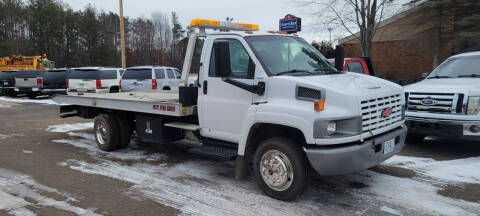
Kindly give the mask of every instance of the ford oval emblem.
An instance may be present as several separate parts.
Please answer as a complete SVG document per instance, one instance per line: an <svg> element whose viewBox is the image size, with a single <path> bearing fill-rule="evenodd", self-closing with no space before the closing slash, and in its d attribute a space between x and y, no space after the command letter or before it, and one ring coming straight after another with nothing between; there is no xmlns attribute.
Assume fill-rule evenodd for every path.
<svg viewBox="0 0 480 216"><path fill-rule="evenodd" d="M432 106L437 104L437 101L431 98L425 98L427 99L423 99L420 101L422 105L428 106Z"/></svg>

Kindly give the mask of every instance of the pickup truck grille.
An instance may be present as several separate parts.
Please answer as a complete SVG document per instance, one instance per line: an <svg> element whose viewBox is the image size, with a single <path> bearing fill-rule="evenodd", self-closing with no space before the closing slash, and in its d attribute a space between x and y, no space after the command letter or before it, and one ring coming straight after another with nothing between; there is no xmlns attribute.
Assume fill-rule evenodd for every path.
<svg viewBox="0 0 480 216"><path fill-rule="evenodd" d="M464 94L444 93L407 93L406 97L408 102L407 105L407 110L411 112L425 112L429 113L452 114L459 114L463 112Z"/></svg>
<svg viewBox="0 0 480 216"><path fill-rule="evenodd" d="M362 121L362 128L363 132L366 132L382 128L399 122L403 120L402 113L403 109L402 100L402 95L399 94L395 95L362 101L361 103Z"/></svg>

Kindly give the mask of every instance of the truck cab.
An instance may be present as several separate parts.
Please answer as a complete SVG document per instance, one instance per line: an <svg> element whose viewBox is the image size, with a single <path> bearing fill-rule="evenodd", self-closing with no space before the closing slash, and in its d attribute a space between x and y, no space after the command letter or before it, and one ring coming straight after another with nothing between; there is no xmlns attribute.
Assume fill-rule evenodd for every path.
<svg viewBox="0 0 480 216"><path fill-rule="evenodd" d="M335 69L321 53L300 37L280 34L254 34L250 31L259 30L257 25L214 21L198 19L192 21L191 27L199 29L200 33L190 34L182 75L182 86L178 93L170 91L156 92L130 92L109 95L87 94L80 96L61 96L55 99L59 103L72 104L61 109L67 116L69 111L76 115L95 119L95 137L100 148L110 151L126 146L133 131L139 140L162 143L169 140L182 138L184 133L191 132L202 142L202 146L189 149L193 153L218 158L236 160L235 177L241 179L251 172L255 177L258 185L267 195L280 200L293 200L306 188L314 172L324 176L344 174L363 170L376 165L391 157L403 148L407 130L404 124L404 100L402 87L382 79L350 72L343 73ZM189 86L189 75L196 42L200 39L204 39L197 85ZM220 29L224 31L206 33L206 29Z"/></svg>

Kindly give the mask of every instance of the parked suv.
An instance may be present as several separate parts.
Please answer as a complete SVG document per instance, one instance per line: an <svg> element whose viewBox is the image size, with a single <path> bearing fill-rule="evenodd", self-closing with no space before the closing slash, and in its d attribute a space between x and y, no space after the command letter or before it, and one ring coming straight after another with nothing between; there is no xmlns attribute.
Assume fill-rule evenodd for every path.
<svg viewBox="0 0 480 216"><path fill-rule="evenodd" d="M4 72L0 72L0 95L4 95L13 96L15 95L14 87L15 83L15 77L16 71L2 71Z"/></svg>
<svg viewBox="0 0 480 216"><path fill-rule="evenodd" d="M20 94L26 94L29 98L33 99L37 97L37 96L41 94L41 89L43 86L43 75L45 71L37 70L25 70L23 71L18 71L15 75L15 83L14 90L15 88L15 93Z"/></svg>
<svg viewBox="0 0 480 216"><path fill-rule="evenodd" d="M169 67L145 66L140 67L136 67L128 68L125 72L122 77L121 84L121 91L127 92L137 90L171 90L178 91L181 81L181 74L179 70L175 68Z"/></svg>
<svg viewBox="0 0 480 216"><path fill-rule="evenodd" d="M407 126L409 126L409 139L414 140L422 140L428 135L442 136L461 137L471 139L480 140L480 52L472 52L453 56L448 59L438 67L423 81L405 87L405 94L408 102L406 112Z"/></svg>
<svg viewBox="0 0 480 216"><path fill-rule="evenodd" d="M78 93L114 93L119 92L119 85L123 70L118 68L87 67L82 68L76 68L71 71L68 76L67 83L67 93L77 92Z"/></svg>
<svg viewBox="0 0 480 216"><path fill-rule="evenodd" d="M44 94L49 95L62 94L66 94L67 84L67 77L69 73L69 69L56 69L44 72L43 79L43 85L41 89L41 93Z"/></svg>

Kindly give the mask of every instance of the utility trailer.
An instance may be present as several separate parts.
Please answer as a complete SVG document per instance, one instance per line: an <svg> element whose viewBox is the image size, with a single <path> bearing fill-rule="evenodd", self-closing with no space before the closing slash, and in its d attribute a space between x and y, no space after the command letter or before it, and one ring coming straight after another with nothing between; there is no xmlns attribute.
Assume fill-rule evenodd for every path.
<svg viewBox="0 0 480 216"><path fill-rule="evenodd" d="M240 180L251 172L255 177L257 184L267 195L280 200L294 200L307 187L313 171L325 176L356 172L376 165L391 157L403 148L407 130L405 126L403 89L396 84L370 76L352 73L343 73L335 69L321 53L304 40L294 35L274 34L254 34L250 31L258 30L258 25L244 24L197 19L192 21L191 28L199 28L200 32L190 35L182 75L183 86L179 88L179 92L133 92L109 94L83 94L54 97L54 101L65 105L60 108L63 117L77 116L94 119L95 137L99 148L108 152L128 146L133 135L140 141L162 143L185 138L185 133L190 133L202 142L202 146L191 148L189 152L218 159L236 160L235 177ZM189 86L188 81L190 68L196 42L200 38L204 38L197 86ZM214 29L224 31L206 34L206 29ZM242 33L232 31L247 31Z"/></svg>

